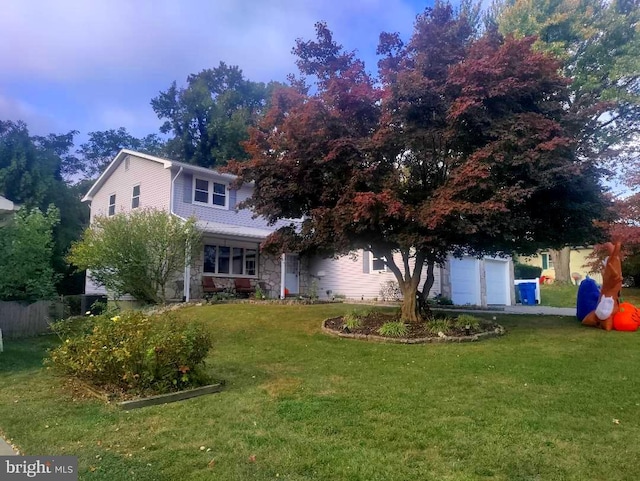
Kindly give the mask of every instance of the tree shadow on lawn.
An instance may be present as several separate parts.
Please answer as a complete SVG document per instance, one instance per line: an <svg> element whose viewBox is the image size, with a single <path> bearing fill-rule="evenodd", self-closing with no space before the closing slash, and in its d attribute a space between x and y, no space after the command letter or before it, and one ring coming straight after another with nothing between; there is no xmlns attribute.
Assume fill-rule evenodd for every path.
<svg viewBox="0 0 640 481"><path fill-rule="evenodd" d="M7 373L14 373L22 371L37 370L43 368L43 361L47 354L47 350L58 344L58 338L53 335L47 335L23 339L8 340L4 340L4 352L0 353L0 374Z"/></svg>

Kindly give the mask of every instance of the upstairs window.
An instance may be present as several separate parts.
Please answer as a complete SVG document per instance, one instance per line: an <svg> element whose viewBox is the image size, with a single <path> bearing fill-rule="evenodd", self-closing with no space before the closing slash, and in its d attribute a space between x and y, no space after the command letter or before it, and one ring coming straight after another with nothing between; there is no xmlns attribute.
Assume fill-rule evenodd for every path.
<svg viewBox="0 0 640 481"><path fill-rule="evenodd" d="M137 185L133 187L132 198L131 208L134 209L139 207L140 203L140 185Z"/></svg>
<svg viewBox="0 0 640 481"><path fill-rule="evenodd" d="M228 202L227 188L226 184L216 182L203 179L195 178L194 181L193 200L195 203L199 203L220 208L227 208Z"/></svg>
<svg viewBox="0 0 640 481"><path fill-rule="evenodd" d="M108 213L109 216L113 216L115 214L116 204L116 194L111 194L109 198Z"/></svg>

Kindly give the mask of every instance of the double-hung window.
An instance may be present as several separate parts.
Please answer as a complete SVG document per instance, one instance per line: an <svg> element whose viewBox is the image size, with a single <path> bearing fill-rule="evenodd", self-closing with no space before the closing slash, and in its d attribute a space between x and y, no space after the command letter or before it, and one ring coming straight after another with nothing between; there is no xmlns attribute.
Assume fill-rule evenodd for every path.
<svg viewBox="0 0 640 481"><path fill-rule="evenodd" d="M221 208L227 208L228 204L228 197L226 184L199 178L194 179L193 202Z"/></svg>
<svg viewBox="0 0 640 481"><path fill-rule="evenodd" d="M112 216L115 215L116 205L116 194L111 194L109 198L108 212L108 216Z"/></svg>
<svg viewBox="0 0 640 481"><path fill-rule="evenodd" d="M377 257L372 255L371 266L371 271L386 271L385 257Z"/></svg>
<svg viewBox="0 0 640 481"><path fill-rule="evenodd" d="M204 273L211 274L238 276L256 276L257 272L257 248L251 248L231 246L209 245L204 245Z"/></svg>
<svg viewBox="0 0 640 481"><path fill-rule="evenodd" d="M134 209L139 207L140 203L140 185L137 185L133 187L132 194L132 199L131 208Z"/></svg>

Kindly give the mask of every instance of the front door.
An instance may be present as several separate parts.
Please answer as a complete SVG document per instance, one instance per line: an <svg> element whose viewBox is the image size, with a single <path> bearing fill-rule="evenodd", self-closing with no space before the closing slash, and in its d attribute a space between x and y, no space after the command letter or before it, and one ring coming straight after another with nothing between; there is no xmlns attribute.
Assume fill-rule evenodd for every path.
<svg viewBox="0 0 640 481"><path fill-rule="evenodd" d="M299 256L296 254L286 254L285 259L285 288L289 294L299 294Z"/></svg>

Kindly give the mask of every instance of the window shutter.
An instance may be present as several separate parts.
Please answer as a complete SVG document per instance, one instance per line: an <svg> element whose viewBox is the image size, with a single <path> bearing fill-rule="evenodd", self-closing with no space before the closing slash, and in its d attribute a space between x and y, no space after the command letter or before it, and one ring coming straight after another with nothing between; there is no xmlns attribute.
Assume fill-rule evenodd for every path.
<svg viewBox="0 0 640 481"><path fill-rule="evenodd" d="M184 189L183 196L183 202L186 203L191 204L193 200L193 176L190 174L183 174Z"/></svg>
<svg viewBox="0 0 640 481"><path fill-rule="evenodd" d="M235 209L235 208L237 201L237 190L233 189L229 189L229 209Z"/></svg>
<svg viewBox="0 0 640 481"><path fill-rule="evenodd" d="M364 249L363 254L363 273L367 274L370 273L370 252Z"/></svg>
<svg viewBox="0 0 640 481"><path fill-rule="evenodd" d="M543 270L549 269L548 268L548 254L542 254L542 266Z"/></svg>

